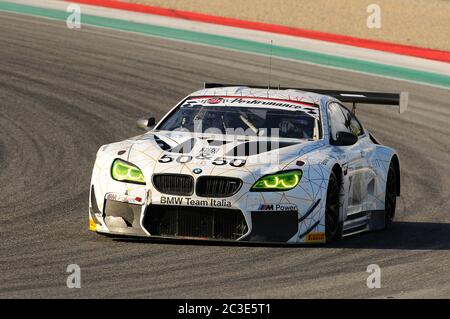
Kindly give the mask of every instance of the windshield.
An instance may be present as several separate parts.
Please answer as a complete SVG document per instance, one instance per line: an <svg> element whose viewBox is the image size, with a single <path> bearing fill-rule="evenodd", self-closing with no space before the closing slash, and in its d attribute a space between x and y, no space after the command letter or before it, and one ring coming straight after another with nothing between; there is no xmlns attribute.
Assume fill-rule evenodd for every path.
<svg viewBox="0 0 450 319"><path fill-rule="evenodd" d="M168 116L157 128L159 130L166 130L170 131L179 130L191 132L263 136L276 136L284 138L318 139L318 122L315 118L301 110L288 110L260 107L242 107L223 105L188 105L179 107Z"/></svg>

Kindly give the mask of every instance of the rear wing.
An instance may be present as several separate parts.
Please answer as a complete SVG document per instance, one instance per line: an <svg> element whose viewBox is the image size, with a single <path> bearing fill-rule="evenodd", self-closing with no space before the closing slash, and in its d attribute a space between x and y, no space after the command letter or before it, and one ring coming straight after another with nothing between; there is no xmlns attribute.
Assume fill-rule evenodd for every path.
<svg viewBox="0 0 450 319"><path fill-rule="evenodd" d="M406 111L408 103L408 92L394 93L374 92L352 91L334 90L318 89L302 88L282 87L278 86L270 89L286 90L291 89L305 91L333 97L344 103L353 103L353 112L355 112L356 104L388 105L397 108L400 114ZM242 86L261 89L268 89L268 86L241 85L235 84L230 84L210 83L204 82L204 88L233 87L238 86Z"/></svg>

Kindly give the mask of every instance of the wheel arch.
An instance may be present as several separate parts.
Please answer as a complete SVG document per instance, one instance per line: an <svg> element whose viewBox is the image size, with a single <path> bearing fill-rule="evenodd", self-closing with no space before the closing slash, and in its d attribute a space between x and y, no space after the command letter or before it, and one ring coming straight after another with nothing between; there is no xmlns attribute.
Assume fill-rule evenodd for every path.
<svg viewBox="0 0 450 319"><path fill-rule="evenodd" d="M400 170L400 166L399 159L396 153L392 157L391 161L394 167L394 168L396 175L396 190L397 196L400 196L401 185Z"/></svg>
<svg viewBox="0 0 450 319"><path fill-rule="evenodd" d="M340 206L339 210L340 220L344 220L345 218L345 209L344 204L346 200L344 180L343 170L341 165L339 162L335 162L337 163L334 163L331 169L331 170L335 175L337 179L339 187L339 192L340 192L339 196Z"/></svg>
<svg viewBox="0 0 450 319"><path fill-rule="evenodd" d="M342 185L343 179L342 172L342 168L340 164L339 163L335 163L333 166L331 171L335 173L335 174L338 179L339 185L343 186Z"/></svg>

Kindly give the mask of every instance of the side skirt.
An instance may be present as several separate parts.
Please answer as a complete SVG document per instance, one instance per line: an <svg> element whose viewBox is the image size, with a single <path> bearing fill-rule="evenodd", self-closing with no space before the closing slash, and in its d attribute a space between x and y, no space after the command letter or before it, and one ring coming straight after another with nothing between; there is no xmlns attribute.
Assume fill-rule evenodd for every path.
<svg viewBox="0 0 450 319"><path fill-rule="evenodd" d="M384 210L372 210L370 211L364 211L352 214L347 216L346 220L344 221L343 232L344 237L368 231L373 231L383 229L385 225Z"/></svg>

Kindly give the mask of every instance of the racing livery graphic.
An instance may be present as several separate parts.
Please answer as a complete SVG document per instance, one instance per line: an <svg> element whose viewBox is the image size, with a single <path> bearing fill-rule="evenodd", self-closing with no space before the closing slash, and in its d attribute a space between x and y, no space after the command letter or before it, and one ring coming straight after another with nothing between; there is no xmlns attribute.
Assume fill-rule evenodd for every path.
<svg viewBox="0 0 450 319"><path fill-rule="evenodd" d="M395 214L396 197L400 195L400 165L398 155L394 149L380 144L364 127L354 114L358 104L397 107L401 113L407 109L407 92L401 94L287 88L275 88L207 83L204 89L192 93L173 108L156 124L154 118L139 119L138 126L147 130L145 134L116 143L101 146L97 152L90 189L89 214L89 228L99 233L113 235L189 239L221 240L296 244L333 242L345 236L371 230L384 229L392 223ZM342 103L351 103L352 107L348 108Z"/></svg>

